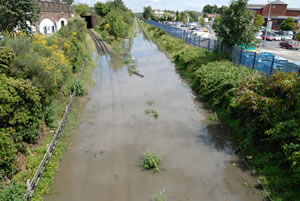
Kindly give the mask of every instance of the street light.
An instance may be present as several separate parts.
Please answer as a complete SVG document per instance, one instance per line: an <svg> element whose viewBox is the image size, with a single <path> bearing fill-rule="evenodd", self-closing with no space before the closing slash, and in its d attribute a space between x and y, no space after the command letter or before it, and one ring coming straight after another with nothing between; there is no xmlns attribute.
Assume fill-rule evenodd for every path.
<svg viewBox="0 0 300 201"><path fill-rule="evenodd" d="M266 44L267 30L269 23L270 16L272 4L272 1L270 0L267 1L270 2L269 11L267 21L267 25L265 31L264 37L264 41L263 46L266 47L267 45Z"/></svg>

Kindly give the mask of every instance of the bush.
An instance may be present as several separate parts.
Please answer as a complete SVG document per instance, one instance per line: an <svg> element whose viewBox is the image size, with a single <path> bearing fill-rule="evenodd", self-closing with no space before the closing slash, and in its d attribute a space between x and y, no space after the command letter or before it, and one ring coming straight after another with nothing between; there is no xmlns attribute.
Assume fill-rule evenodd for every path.
<svg viewBox="0 0 300 201"><path fill-rule="evenodd" d="M0 47L0 73L9 74L10 72L10 64L14 57L14 51L10 48L5 47L3 48Z"/></svg>
<svg viewBox="0 0 300 201"><path fill-rule="evenodd" d="M1 124L0 131L1 132L9 133L16 143L20 143L23 141L29 143L36 142L39 137L40 132L41 108L40 99L38 91L28 80L9 78L2 74L0 74L0 120Z"/></svg>
<svg viewBox="0 0 300 201"><path fill-rule="evenodd" d="M68 21L68 25L60 29L59 33L58 31L58 36L62 38L68 38L75 34L72 33L77 33L76 36L77 39L82 42L86 40L85 39L87 31L87 25L85 21L85 20L80 17L74 17Z"/></svg>
<svg viewBox="0 0 300 201"><path fill-rule="evenodd" d="M53 105L51 105L47 107L44 110L44 117L46 125L51 126L52 126L52 124L55 120L55 116L56 118L55 113L56 115L55 106Z"/></svg>
<svg viewBox="0 0 300 201"><path fill-rule="evenodd" d="M69 94L71 95L73 93L74 89L75 86L76 92L76 96L84 96L86 93L85 87L80 83L82 82L76 81L75 83L69 86Z"/></svg>
<svg viewBox="0 0 300 201"><path fill-rule="evenodd" d="M10 175L13 171L14 167L13 165L15 161L16 157L17 150L16 149L13 140L8 135L3 132L0 132L0 170L4 172L0 173L2 178L2 175Z"/></svg>
<svg viewBox="0 0 300 201"><path fill-rule="evenodd" d="M25 187L24 184L16 183L18 184L13 184L8 186L4 191L0 191L0 200L3 201L26 201L23 198L25 191L24 192Z"/></svg>

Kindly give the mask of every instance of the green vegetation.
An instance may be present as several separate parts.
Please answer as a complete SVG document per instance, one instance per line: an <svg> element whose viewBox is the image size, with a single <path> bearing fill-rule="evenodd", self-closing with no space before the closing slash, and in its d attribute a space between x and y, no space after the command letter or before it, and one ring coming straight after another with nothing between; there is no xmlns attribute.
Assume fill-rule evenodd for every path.
<svg viewBox="0 0 300 201"><path fill-rule="evenodd" d="M152 108L148 108L145 110L145 114L147 115L151 115L154 119L158 119L159 115L156 109ZM154 102L150 100L149 99L146 103L147 105L151 107L153 106Z"/></svg>
<svg viewBox="0 0 300 201"><path fill-rule="evenodd" d="M295 26L295 22L294 18L291 18L290 17L286 18L283 22L282 21L280 25L280 29L286 31L290 31L294 30Z"/></svg>
<svg viewBox="0 0 300 201"><path fill-rule="evenodd" d="M38 20L39 8L38 8L36 0L12 0L6 1L1 0L0 3L0 32L9 31L7 32L12 32L17 27L21 30L28 31L32 30L31 29L27 22L31 24L33 24Z"/></svg>
<svg viewBox="0 0 300 201"><path fill-rule="evenodd" d="M214 14L212 13L222 14L227 7L223 5L224 6L219 7L216 5L212 5L208 4L204 6L202 12L205 14Z"/></svg>
<svg viewBox="0 0 300 201"><path fill-rule="evenodd" d="M162 158L162 157L156 154L148 152L145 152L144 154L144 158L143 165L144 169L148 170L152 170L155 172L153 173L157 173L161 170L159 168Z"/></svg>
<svg viewBox="0 0 300 201"><path fill-rule="evenodd" d="M297 73L289 73L277 72L271 76L267 77L262 73L253 70L243 66L236 66L228 61L217 61L217 56L207 50L193 47L186 44L181 40L173 37L167 34L159 35L160 30L146 23L141 22L142 27L148 37L152 38L174 61L179 72L186 76L192 88L199 97L206 102L216 112L219 119L224 121L233 129L236 142L236 147L247 157L246 159L255 171L258 177L264 184L274 200L281 201L297 200L300 196L298 185L300 182L300 146L299 142L300 134L300 104L299 100L300 96L300 81Z"/></svg>
<svg viewBox="0 0 300 201"><path fill-rule="evenodd" d="M265 20L263 16L258 14L255 19L255 22L254 23L257 28L261 29L262 25L263 26L265 22Z"/></svg>
<svg viewBox="0 0 300 201"><path fill-rule="evenodd" d="M89 6L87 4L81 3L77 5L75 5L73 6L75 10L75 13L80 16L81 15L88 14L90 10Z"/></svg>
<svg viewBox="0 0 300 201"><path fill-rule="evenodd" d="M144 19L151 20L149 19L153 20L155 18L154 13L151 7L152 6L147 6L149 7L144 7L144 10L143 15Z"/></svg>
<svg viewBox="0 0 300 201"><path fill-rule="evenodd" d="M68 26L62 28L60 32L47 38L40 35L36 35L32 37L24 33L14 34L7 34L0 43L0 120L0 200L13 201L22 200L26 188L25 184L27 180L31 179L45 152L53 134L65 110L65 106L69 101L69 95L78 77L78 73L82 66L85 59L91 52L90 48L93 44L90 39L86 40L86 23L80 18L75 18L69 21ZM49 191L48 187L54 180L54 175L58 167L59 161L66 146L66 136L71 135L71 129L78 125L79 117L79 108L75 106L70 114L66 128L62 140L58 144L56 151L51 160L44 176L40 183L37 191L34 200L42 200L43 195ZM75 85L78 95L85 95L85 89L91 84L85 74L91 73L92 62L89 58L82 82Z"/></svg>
<svg viewBox="0 0 300 201"><path fill-rule="evenodd" d="M105 3L97 2L95 5L95 11L98 15L102 17L96 29L101 35L104 39L108 40L107 36L113 36L115 40L117 40L121 38L123 39L129 36L133 24L133 20L134 18L133 14L124 4L122 0L116 0L112 1L109 1Z"/></svg>
<svg viewBox="0 0 300 201"><path fill-rule="evenodd" d="M216 33L217 37L221 40L222 44L228 47L231 47L235 45L239 45L243 44L247 45L252 43L255 39L255 34L259 29L253 24L254 15L252 11L248 10L247 6L248 0L233 0L228 8L224 10L222 15L217 19L213 26L213 28Z"/></svg>
<svg viewBox="0 0 300 201"><path fill-rule="evenodd" d="M300 41L300 33L299 31L296 35L295 39L299 41Z"/></svg>
<svg viewBox="0 0 300 201"><path fill-rule="evenodd" d="M160 195L156 196L154 196L154 201L166 201L167 196L166 198L166 192L161 192Z"/></svg>

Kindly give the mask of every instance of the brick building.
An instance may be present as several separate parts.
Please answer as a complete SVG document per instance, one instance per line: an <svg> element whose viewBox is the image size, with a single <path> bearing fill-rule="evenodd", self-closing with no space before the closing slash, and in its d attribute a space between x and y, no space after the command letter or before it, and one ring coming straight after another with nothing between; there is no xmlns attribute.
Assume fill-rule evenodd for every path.
<svg viewBox="0 0 300 201"><path fill-rule="evenodd" d="M72 17L73 17L71 4L68 4L64 2L49 0L37 0L38 5L41 9L40 17L38 21L35 24L35 25L37 32L44 34L51 34L56 32L60 30L60 28L66 25L67 25L67 20Z"/></svg>
<svg viewBox="0 0 300 201"><path fill-rule="evenodd" d="M268 15L270 9L270 19L272 22L272 29L276 30L280 30L280 26L281 22L285 20L286 18L291 17L295 19L295 29L299 29L300 25L300 8L289 8L287 4L279 0L274 0L276 1L273 1L268 4L248 4L248 9L254 11L256 16L257 15L259 14L265 17L265 22L267 22Z"/></svg>

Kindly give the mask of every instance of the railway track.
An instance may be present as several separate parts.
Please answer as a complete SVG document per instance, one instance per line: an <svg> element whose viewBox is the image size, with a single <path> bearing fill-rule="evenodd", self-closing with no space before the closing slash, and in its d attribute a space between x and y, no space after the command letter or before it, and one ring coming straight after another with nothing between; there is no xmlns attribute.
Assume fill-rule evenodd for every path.
<svg viewBox="0 0 300 201"><path fill-rule="evenodd" d="M100 54L102 51L104 55L109 55L111 58L111 53L103 41L92 29L88 29L88 32L91 37L95 43L96 45L97 50Z"/></svg>

